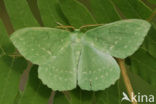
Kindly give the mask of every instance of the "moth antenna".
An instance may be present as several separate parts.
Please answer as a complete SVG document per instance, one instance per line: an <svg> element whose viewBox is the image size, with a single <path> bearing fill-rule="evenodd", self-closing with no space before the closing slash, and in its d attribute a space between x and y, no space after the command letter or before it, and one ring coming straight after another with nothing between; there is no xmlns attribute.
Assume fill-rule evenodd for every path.
<svg viewBox="0 0 156 104"><path fill-rule="evenodd" d="M80 30L87 27L100 26L105 24L86 24L88 25L84 25L79 28Z"/></svg>
<svg viewBox="0 0 156 104"><path fill-rule="evenodd" d="M62 23L58 22L55 23L59 26L64 26Z"/></svg>
<svg viewBox="0 0 156 104"><path fill-rule="evenodd" d="M74 30L75 28L76 27L65 25L61 25L63 26L56 26L57 28L68 29L69 28Z"/></svg>
<svg viewBox="0 0 156 104"><path fill-rule="evenodd" d="M60 26L56 26L56 28L66 29L65 30L71 29L75 30L75 27L73 26L68 25L64 25L59 22L57 22L55 23Z"/></svg>

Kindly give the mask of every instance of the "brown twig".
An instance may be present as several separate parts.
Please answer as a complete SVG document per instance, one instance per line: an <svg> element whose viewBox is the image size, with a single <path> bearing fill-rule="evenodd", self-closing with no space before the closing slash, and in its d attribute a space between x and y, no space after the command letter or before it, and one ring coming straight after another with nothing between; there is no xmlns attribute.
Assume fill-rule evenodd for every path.
<svg viewBox="0 0 156 104"><path fill-rule="evenodd" d="M52 90L51 95L49 99L48 104L53 104L55 95L56 94L54 90L53 92Z"/></svg>
<svg viewBox="0 0 156 104"><path fill-rule="evenodd" d="M118 63L120 67L122 76L127 90L128 92L129 97L130 95L131 102L132 100L132 94L130 93L134 93L131 83L126 70L125 63L123 59L117 59ZM137 102L133 101L132 104L137 104Z"/></svg>

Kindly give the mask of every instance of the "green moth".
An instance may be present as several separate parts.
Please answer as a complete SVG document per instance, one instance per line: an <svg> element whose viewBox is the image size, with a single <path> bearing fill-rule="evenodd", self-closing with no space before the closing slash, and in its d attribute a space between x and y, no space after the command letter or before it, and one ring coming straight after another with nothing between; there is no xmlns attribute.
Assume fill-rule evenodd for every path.
<svg viewBox="0 0 156 104"><path fill-rule="evenodd" d="M120 71L119 67L117 63L113 57L119 58L123 59L133 54L139 47L142 43L147 33L150 28L150 24L144 20L134 19L128 20L123 20L111 23L97 27L88 31L84 33L77 29L73 32L68 31L60 29L43 27L39 27L25 28L17 31L12 34L11 39L13 43L21 54L28 60L35 64L39 65L38 76L42 81L46 85L53 90L57 90L61 91L70 90L74 89L78 85L81 89L97 91L98 90L103 90L113 84L119 79L120 75Z"/></svg>

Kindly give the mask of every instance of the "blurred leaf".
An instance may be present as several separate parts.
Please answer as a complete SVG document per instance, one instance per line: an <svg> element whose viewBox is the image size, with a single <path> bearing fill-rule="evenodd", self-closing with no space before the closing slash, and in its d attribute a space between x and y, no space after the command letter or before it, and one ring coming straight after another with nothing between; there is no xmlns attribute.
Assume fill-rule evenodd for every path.
<svg viewBox="0 0 156 104"><path fill-rule="evenodd" d="M40 25L43 26L43 21L42 23L40 11L38 7L37 2L39 0L27 0L27 2L33 15Z"/></svg>
<svg viewBox="0 0 156 104"><path fill-rule="evenodd" d="M95 92L95 95L96 99L95 97L96 101L96 104L120 104L120 91L119 82L120 81L116 82L116 84L108 88L104 91Z"/></svg>
<svg viewBox="0 0 156 104"><path fill-rule="evenodd" d="M16 99L18 103L19 104L48 104L48 100L50 96L51 91L52 90L46 87L48 86L43 85L41 81L38 79L37 68L39 67L35 66L31 69L31 70L29 74L30 74L29 77L29 79L25 89L24 92L19 92L19 97L16 98Z"/></svg>
<svg viewBox="0 0 156 104"><path fill-rule="evenodd" d="M62 25L66 25L67 23L67 21L62 12L60 9L58 2L58 0L37 0L38 4L38 5L42 19L43 22L45 26L52 27L59 25L56 23L61 23Z"/></svg>
<svg viewBox="0 0 156 104"><path fill-rule="evenodd" d="M73 104L67 100L67 96L66 98L65 95L61 92L56 92L56 94L54 98L54 102L52 103L57 104L63 104L61 103L66 104Z"/></svg>
<svg viewBox="0 0 156 104"><path fill-rule="evenodd" d="M55 97L54 104L61 104L63 101L64 103L63 104L93 104L94 100L94 92L90 91L86 91L82 90L79 88L73 90L72 91L64 92L64 94L59 92L57 92Z"/></svg>
<svg viewBox="0 0 156 104"><path fill-rule="evenodd" d="M1 57L0 58L0 65L1 69L0 70L0 84L1 82L0 89L0 94L1 92L0 99L0 103L3 104L13 104L14 100L15 99L18 92L18 88L19 84L20 76L21 75L23 70L26 68L27 62L22 58L12 58L7 56L3 56ZM19 65L20 63L20 67Z"/></svg>
<svg viewBox="0 0 156 104"><path fill-rule="evenodd" d="M152 27L149 32L147 37L145 39L144 43L142 47L148 52L150 53L148 54L150 54L154 57L156 58L156 28L153 24ZM153 62L153 64L154 64L154 63Z"/></svg>
<svg viewBox="0 0 156 104"><path fill-rule="evenodd" d="M94 19L90 13L87 9L87 8L77 1L75 0L59 0L61 9L63 12L65 16L68 20L70 24L71 25L77 28L78 28L83 25L90 24L94 24L96 23Z"/></svg>
<svg viewBox="0 0 156 104"><path fill-rule="evenodd" d="M49 89L45 86L43 86L41 82L38 78L37 73L37 68L31 69L30 76L28 83L24 92L20 92L18 86L19 88L19 83L20 77L22 73L26 67L27 63L23 58L14 58L16 59L6 56L4 56L0 58L0 65L2 69L0 71L0 80L1 84L0 89L1 96L0 97L0 103L7 104L14 104L12 103L19 104L44 104L48 103L48 101L50 94L51 90ZM5 77L6 79L4 80L3 78Z"/></svg>
<svg viewBox="0 0 156 104"><path fill-rule="evenodd" d="M142 78L141 77L134 73L132 73L129 69L128 73L129 77L134 88L134 91L137 95L140 91L141 94L146 94L150 95L151 94L155 96L156 96L156 91L155 86L153 86L148 83ZM153 81L156 79L152 80Z"/></svg>
<svg viewBox="0 0 156 104"><path fill-rule="evenodd" d="M123 15L127 18L138 18L147 19L150 15L151 17L152 11L149 7L148 7L140 0L112 0L114 4L115 4L117 8L119 8L120 13L121 11L121 15Z"/></svg>
<svg viewBox="0 0 156 104"><path fill-rule="evenodd" d="M131 65L130 67L132 71L136 73L142 78L148 82L150 84L154 86L156 86L156 77L155 79L156 72L156 68L155 64L156 62L156 58L155 58L152 56L145 50L141 48L142 49L138 50L133 56L131 56L130 60L131 58Z"/></svg>
<svg viewBox="0 0 156 104"><path fill-rule="evenodd" d="M4 96L6 99L7 97L5 96L11 95L13 96L10 96L10 100L8 99L5 100L4 104L10 104L19 102L19 104L32 104L36 103L41 104L48 102L48 100L50 95L48 94L51 92L48 88L43 86L41 83L42 82L38 82L35 80L40 80L38 78L30 74L31 80L33 76L33 80L34 78L33 82L29 83L31 82L29 81L27 86L26 87L26 92L20 92L19 89L19 82L21 77L20 77L25 69L26 69L26 67L21 70L20 69L21 66L27 66L25 65L20 64L27 61L23 59L22 61L21 59L19 63L18 61L16 65L16 69L14 72L15 74L18 69L21 72L17 74L19 75L13 74L12 76L12 80L11 77L9 82L14 82L14 84L16 84L16 89L14 86L11 90L10 88L5 86L6 87L8 91L7 94L9 94ZM39 25L33 16L33 15L30 10L26 0L21 1L21 0L12 1L8 0L5 0L5 4L10 17L12 23L15 29L16 29L29 26L39 26ZM7 40L5 39L9 40L7 35L4 40L4 37L2 41L0 41L0 42L5 44L4 45L10 44L4 41ZM39 92L41 93L43 92L47 94L38 94ZM8 51L11 51L11 48L9 47ZM12 91L13 88L14 90L14 92L10 92ZM6 93L6 91L2 92L5 93ZM7 48L6 46L4 49ZM10 43L12 46L13 46L11 43ZM6 68L3 69L6 70ZM14 77L18 78L16 79ZM16 81L18 79L17 83ZM10 87L12 86L10 85L9 85ZM0 97L4 97L2 96L0 96ZM30 84L33 83L35 84ZM13 8L15 9L12 9ZM4 30L4 27L3 28ZM32 100L29 100L30 99Z"/></svg>
<svg viewBox="0 0 156 104"><path fill-rule="evenodd" d="M6 8L12 24L15 30L16 29L17 29L25 27L39 26L39 24L38 24L36 19L34 18L32 12L31 12L28 4L26 0L4 0Z"/></svg>
<svg viewBox="0 0 156 104"><path fill-rule="evenodd" d="M1 52L0 55L8 54L6 55L11 54L15 51L15 49L10 40L9 39L8 35L5 30L5 28L0 18L0 49L2 50L2 54Z"/></svg>
<svg viewBox="0 0 156 104"><path fill-rule="evenodd" d="M22 74L26 68L27 64L27 62L24 58L20 57L15 57L14 54L14 50L15 50L9 38L1 21L0 19L0 49L2 50L3 54L1 52L0 61L0 94L1 92L0 99L0 103L7 104L11 104L19 102L21 102L17 104L32 104L36 103L41 104L48 102L51 90L44 86L43 86L41 82L38 78L37 73L37 69L32 69L31 73L30 74L30 78L28 83L24 92L20 92L19 89L19 85L20 79ZM11 56L13 57L8 57ZM30 99L32 100L29 100Z"/></svg>
<svg viewBox="0 0 156 104"><path fill-rule="evenodd" d="M131 73L129 69L128 71L128 75L130 80L133 87L134 92L136 96L136 99L138 99L139 95L146 95L148 98L150 94L151 95L156 96L156 91L155 87L154 87L149 84L144 80L137 75L138 74L132 73ZM127 90L124 84L123 79L124 78L121 78L119 83L120 93L119 91L120 95L120 98L119 98L121 102L122 97L123 99L123 94L121 93L125 92L128 96ZM121 103L124 104L131 104L131 103L125 100ZM138 104L147 104L147 102L143 101L145 102L138 102ZM152 104L154 104L153 102Z"/></svg>
<svg viewBox="0 0 156 104"><path fill-rule="evenodd" d="M95 18L98 23L107 23L115 21L120 19L119 15L118 15L114 6L111 0L90 0L90 8L91 12Z"/></svg>
<svg viewBox="0 0 156 104"><path fill-rule="evenodd" d="M13 103L18 91L19 82L20 78L20 76L22 73L22 72L25 68L27 64L25 60L21 58L15 58L7 56L7 55L11 55L14 51L14 48L9 39L6 32L4 27L0 19L0 38L1 36L0 41L0 49L1 49L3 53L1 53L0 60L0 95L1 93L0 98L0 103L5 104L11 104ZM18 66L19 63L22 66Z"/></svg>
<svg viewBox="0 0 156 104"><path fill-rule="evenodd" d="M156 0L148 0L150 3L155 4L156 4Z"/></svg>

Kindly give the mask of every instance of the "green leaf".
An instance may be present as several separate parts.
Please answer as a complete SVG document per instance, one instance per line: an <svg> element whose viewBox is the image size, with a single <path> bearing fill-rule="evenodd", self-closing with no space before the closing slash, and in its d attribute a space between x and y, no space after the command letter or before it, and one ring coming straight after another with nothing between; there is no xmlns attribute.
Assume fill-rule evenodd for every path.
<svg viewBox="0 0 156 104"><path fill-rule="evenodd" d="M28 4L26 0L13 0L15 1L9 0L4 0L6 8L12 24L14 28L14 29L18 29L23 27L38 26L40 25L37 23L37 21L33 16L32 12L31 12Z"/></svg>
<svg viewBox="0 0 156 104"><path fill-rule="evenodd" d="M61 92L57 92L55 95L54 102L52 103L57 104L63 104L61 103L66 104L70 104L70 101L69 103L66 96L65 98L65 95Z"/></svg>
<svg viewBox="0 0 156 104"><path fill-rule="evenodd" d="M142 94L152 95L156 96L156 90L154 86L150 86L152 85L150 84L144 80L144 79L137 75L137 72L136 74L131 72L131 68L128 72L128 75L131 82L133 86L134 90L134 91L137 95L139 92ZM123 86L123 85L119 85L122 86ZM121 84L121 82L119 83Z"/></svg>
<svg viewBox="0 0 156 104"><path fill-rule="evenodd" d="M16 98L18 104L48 104L48 98L49 100L51 90L42 84L42 82L38 79L37 68L38 68L37 66L33 66L29 74L29 78L25 89L23 92L19 92L19 96L17 97Z"/></svg>
<svg viewBox="0 0 156 104"><path fill-rule="evenodd" d="M130 59L131 59L131 65L130 67L132 71L138 74L141 78L145 80L150 84L154 86L156 86L156 81L155 77L156 71L156 65L155 67L156 58L155 58L149 54L146 50L142 49L138 50Z"/></svg>
<svg viewBox="0 0 156 104"><path fill-rule="evenodd" d="M136 96L137 102L139 98L139 96L147 95L145 96L149 97L149 95L151 95L156 96L156 92L155 87L152 86L146 82L144 81L146 80L144 80L134 73L131 73L130 70L126 70L128 71L127 73L131 82L132 86L133 84L133 89ZM125 100L121 102L121 98L122 99L124 96L123 97L123 92L127 94L128 96L127 88L124 86L124 82L122 77L119 81L120 81L119 84L118 88L121 90L119 92L120 98L117 99L120 101L120 103L118 104L131 104L131 102ZM147 102L145 100L145 98L143 102L138 102L138 104L147 104Z"/></svg>
<svg viewBox="0 0 156 104"><path fill-rule="evenodd" d="M26 65L26 61L22 58L14 58L7 56L13 53L15 49L14 48L9 39L5 30L4 25L3 26L1 19L0 21L0 48L2 51L2 53L0 53L0 95L1 93L0 98L0 103L7 104L12 104L14 102L14 98L15 98L18 91L18 87L20 76L23 70L25 69ZM17 66L17 63L21 65L22 66Z"/></svg>
<svg viewBox="0 0 156 104"><path fill-rule="evenodd" d="M121 12L121 15L125 16L127 18L136 18L147 19L150 15L151 17L152 11L149 7L148 7L140 0L117 0L119 1L115 0L112 0L114 4L118 7L120 12Z"/></svg>
<svg viewBox="0 0 156 104"><path fill-rule="evenodd" d="M75 0L58 0L60 1L59 5L60 4L61 9L63 12L65 16L68 20L71 25L77 28L78 28L83 25L90 24L94 24L96 23L94 19L90 13L87 9L87 8L82 5L82 4Z"/></svg>
<svg viewBox="0 0 156 104"><path fill-rule="evenodd" d="M155 48L156 44L156 34L155 36L156 32L156 28L153 24L146 38L145 39L145 40L142 47L144 48L142 49L144 49L151 55L156 58L156 46ZM153 64L154 64L154 63L153 62Z"/></svg>
<svg viewBox="0 0 156 104"><path fill-rule="evenodd" d="M19 84L20 76L21 75L23 70L26 68L27 62L22 58L12 58L8 56L4 56L0 57L0 67L1 65L0 74L0 83L1 81L0 90L1 88L0 92L1 94L0 99L0 103L3 104L13 104L14 100L15 99L18 92L18 88ZM20 67L19 65L20 63Z"/></svg>
<svg viewBox="0 0 156 104"><path fill-rule="evenodd" d="M60 8L59 7L58 0L43 0L45 1L41 0L37 0L39 9L41 14L42 20L45 26L52 27L57 26L57 23L60 23L64 25L67 24L65 19L62 13Z"/></svg>
<svg viewBox="0 0 156 104"><path fill-rule="evenodd" d="M94 101L94 92L88 91L84 91L78 88L71 91L65 92L64 93L56 92L55 99L54 100L54 104L59 104L63 102L63 104L92 104Z"/></svg>
<svg viewBox="0 0 156 104"><path fill-rule="evenodd" d="M101 91L95 92L95 100L96 104L121 104L120 97L120 90L121 90L119 85L119 81L116 81L118 82L114 85L103 91Z"/></svg>
<svg viewBox="0 0 156 104"><path fill-rule="evenodd" d="M9 39L8 34L7 34L4 26L0 18L0 48L2 52L1 51L0 56L3 55L4 55L8 54L6 55L11 54L15 51L15 49L10 40Z"/></svg>
<svg viewBox="0 0 156 104"><path fill-rule="evenodd" d="M0 19L0 29L3 31L0 31L0 45L3 53L0 54L1 55L0 58L0 83L1 81L0 90L1 88L0 93L1 93L0 98L0 103L9 104L17 103L20 104L34 104L35 102L39 104L47 103L50 95L50 89L42 85L41 81L38 79L37 72L36 74L37 69L31 69L29 81L28 82L26 88L24 92L21 92L19 89L19 84L21 76L24 70L26 69L27 63L25 59L21 57L15 57L14 55L15 49L12 44L9 38L1 21ZM13 57L10 57L11 56ZM30 99L32 100L29 100Z"/></svg>
<svg viewBox="0 0 156 104"><path fill-rule="evenodd" d="M147 0L150 2L154 4L156 4L156 1L154 0Z"/></svg>
<svg viewBox="0 0 156 104"><path fill-rule="evenodd" d="M119 15L118 15L112 2L110 1L112 0L90 0L90 10L92 14L93 14L95 18L98 23L107 23L115 21L120 19Z"/></svg>
<svg viewBox="0 0 156 104"><path fill-rule="evenodd" d="M130 20L125 20L119 21L102 26L96 28L88 31L86 34L86 38L90 43L93 42L93 44L101 50L110 54L115 57L124 59L125 58L133 54L139 47L142 43L144 39L144 38L147 34L147 33L150 28L150 24L147 22L143 20L132 19Z"/></svg>

